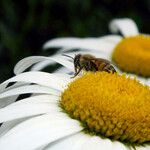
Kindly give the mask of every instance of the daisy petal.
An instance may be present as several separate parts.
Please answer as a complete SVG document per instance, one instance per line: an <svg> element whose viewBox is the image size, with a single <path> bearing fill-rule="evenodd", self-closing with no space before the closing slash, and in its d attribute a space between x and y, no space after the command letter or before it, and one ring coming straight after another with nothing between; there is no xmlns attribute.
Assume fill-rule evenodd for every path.
<svg viewBox="0 0 150 150"><path fill-rule="evenodd" d="M147 145L143 146L138 146L137 145L136 150L150 150L150 146L149 145L145 146Z"/></svg>
<svg viewBox="0 0 150 150"><path fill-rule="evenodd" d="M14 102L15 102L18 97L18 95L14 95L16 96L7 97L2 99L4 100L0 101L0 108L2 108Z"/></svg>
<svg viewBox="0 0 150 150"><path fill-rule="evenodd" d="M49 99L48 99L43 96L42 97L38 96L36 97L31 97L14 103L8 106L1 109L0 110L0 122L4 122L20 118L22 118L37 115L48 113L60 112L60 108L57 105L59 104L49 102L50 100L50 97L48 97ZM37 99L39 100L34 100Z"/></svg>
<svg viewBox="0 0 150 150"><path fill-rule="evenodd" d="M112 142L111 140L107 139L101 139L100 137L96 136L88 136L88 134L86 138L88 139L84 142L86 143L84 143L83 142L82 149L90 150L92 149L97 150L101 149L102 150L113 150L111 149L120 150L128 150L128 148L124 146L124 145L119 142Z"/></svg>
<svg viewBox="0 0 150 150"><path fill-rule="evenodd" d="M55 143L51 144L44 149L47 150L61 150L62 148L66 150L92 150L90 149L99 150L113 150L111 149L120 150L128 150L128 148L122 144L118 142L113 142L108 139L102 139L99 137L95 136L91 136L84 133L77 133L77 134L70 136L67 138L61 140L57 142L57 140Z"/></svg>
<svg viewBox="0 0 150 150"><path fill-rule="evenodd" d="M76 133L78 134L75 134L66 138L60 140L55 142L54 143L47 146L44 150L62 150L62 148L65 150L81 150L82 144L87 140L86 136L87 137L85 134L81 133ZM92 147L91 149L93 149Z"/></svg>
<svg viewBox="0 0 150 150"><path fill-rule="evenodd" d="M64 117L63 119L62 115L44 115L42 116L36 117L28 120L22 123L15 127L4 135L0 140L0 147L4 150L12 149L31 150L38 148L42 146L51 142L53 142L56 140L75 133L81 131L82 129L77 121ZM20 142L15 142L18 141Z"/></svg>
<svg viewBox="0 0 150 150"><path fill-rule="evenodd" d="M74 71L74 67L72 62L68 61L68 60L63 58L63 56L60 56L59 55L51 57L52 60L62 65L68 69L72 71Z"/></svg>
<svg viewBox="0 0 150 150"><path fill-rule="evenodd" d="M57 56L50 57L38 56L34 56L28 57L23 59L17 63L14 69L14 73L16 74L20 74L21 73L34 64L42 61L42 65L44 60L44 65L46 61L46 65L47 63L56 62L61 64L67 68L71 69L73 68L73 64L70 62L61 58L61 56L55 55Z"/></svg>
<svg viewBox="0 0 150 150"><path fill-rule="evenodd" d="M106 42L108 41L102 38L82 38L84 39L80 38L56 38L58 39L51 40L47 42L44 46L45 49L50 48L57 47L57 48L61 47L65 48L74 49L78 48L83 50L87 50L103 52L109 53L115 46L116 44L112 42Z"/></svg>
<svg viewBox="0 0 150 150"><path fill-rule="evenodd" d="M27 98L23 99L12 104L11 103L11 107L13 105L28 104L32 104L30 103L34 104L43 103L41 102L46 103L48 103L46 102L51 103L55 103L56 105L57 101L58 103L59 97L54 95L49 95L43 94L41 95L34 96Z"/></svg>
<svg viewBox="0 0 150 150"><path fill-rule="evenodd" d="M146 81L146 85L150 86L150 79L147 79Z"/></svg>
<svg viewBox="0 0 150 150"><path fill-rule="evenodd" d="M107 35L99 38L106 40L104 41L109 42L116 44L117 44L122 40L122 36L116 35Z"/></svg>
<svg viewBox="0 0 150 150"><path fill-rule="evenodd" d="M119 31L126 37L138 35L139 33L138 28L134 21L133 20L128 18L123 18L125 19L115 19L110 22L109 27L111 31L112 32L117 33Z"/></svg>
<svg viewBox="0 0 150 150"><path fill-rule="evenodd" d="M74 73L71 71L63 67L59 68L58 69L53 72L55 73L64 73L73 75Z"/></svg>
<svg viewBox="0 0 150 150"><path fill-rule="evenodd" d="M40 147L35 149L36 150L44 150L44 148L49 144L45 144L47 145L41 146Z"/></svg>
<svg viewBox="0 0 150 150"><path fill-rule="evenodd" d="M43 61L36 64L30 69L33 71L38 71L43 69L50 65L52 65L56 63L57 62L52 61L52 62L48 60L44 61Z"/></svg>
<svg viewBox="0 0 150 150"><path fill-rule="evenodd" d="M17 63L14 69L14 73L17 74L21 73L22 72L28 68L32 65L41 61L47 60L47 57L41 56L30 56L32 57L28 57L21 60Z"/></svg>
<svg viewBox="0 0 150 150"><path fill-rule="evenodd" d="M16 101L18 97L18 95L14 95L16 96L7 97L2 99L4 100L0 101L0 108L2 108ZM13 88L18 87L23 83L15 83L15 84L9 87L7 87L7 84L0 89L0 93L1 93L7 90Z"/></svg>
<svg viewBox="0 0 150 150"><path fill-rule="evenodd" d="M58 91L51 88L46 87L38 85L26 85L28 86L24 86L12 89L7 91L0 94L0 99L11 96L23 94L32 93L48 94L59 95L59 92Z"/></svg>
<svg viewBox="0 0 150 150"><path fill-rule="evenodd" d="M30 118L24 118L22 119L18 119L11 121L5 122L1 125L0 130L0 137L4 135L6 133L11 129L17 125L18 124Z"/></svg>
<svg viewBox="0 0 150 150"><path fill-rule="evenodd" d="M46 86L59 90L63 90L66 85L68 84L69 80L70 80L68 76L64 77L57 77L56 75L48 73L40 72L26 72L21 74L20 74L14 77L9 79L10 80L7 80L1 84L0 85L0 89L7 85L8 83L15 82L20 82L31 83L35 83L41 85Z"/></svg>

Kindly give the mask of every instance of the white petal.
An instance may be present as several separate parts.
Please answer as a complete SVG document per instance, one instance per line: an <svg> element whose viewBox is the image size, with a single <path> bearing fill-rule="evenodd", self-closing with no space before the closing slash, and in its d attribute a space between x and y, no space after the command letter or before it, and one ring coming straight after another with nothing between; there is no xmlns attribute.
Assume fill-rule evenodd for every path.
<svg viewBox="0 0 150 150"><path fill-rule="evenodd" d="M16 74L20 74L21 73L28 68L34 64L42 61L42 63L46 61L47 64L49 62L50 64L53 60L53 62L57 62L61 64L70 69L74 68L73 67L73 64L63 59L59 56L52 57L36 56L30 56L32 57L28 57L23 59L17 63L14 69L14 73Z"/></svg>
<svg viewBox="0 0 150 150"><path fill-rule="evenodd" d="M68 69L72 71L73 71L74 67L72 62L68 61L66 58L65 60L63 56L56 55L58 56L55 56L51 57L51 59L58 63L62 65Z"/></svg>
<svg viewBox="0 0 150 150"><path fill-rule="evenodd" d="M143 77L141 77L131 73L127 73L127 77L128 75L131 79L135 79L136 78L140 83L146 85L144 84L148 84L146 83L147 81L148 80Z"/></svg>
<svg viewBox="0 0 150 150"><path fill-rule="evenodd" d="M36 64L30 69L33 71L38 71L43 69L50 65L52 65L56 63L57 62L51 61L51 62L48 60L44 61L43 61Z"/></svg>
<svg viewBox="0 0 150 150"><path fill-rule="evenodd" d="M14 73L17 74L21 73L22 72L28 68L32 65L41 61L47 60L47 57L41 56L30 56L32 57L28 57L21 60L17 63L14 69Z"/></svg>
<svg viewBox="0 0 150 150"><path fill-rule="evenodd" d="M78 134L75 134L66 138L60 140L48 145L44 150L62 150L62 148L65 150L81 150L81 148L83 144L87 139L87 136L85 134L81 133L76 133ZM96 149L91 148L91 150L93 149L94 150ZM87 149L82 149L85 150Z"/></svg>
<svg viewBox="0 0 150 150"><path fill-rule="evenodd" d="M0 141L0 145L1 149L5 150L12 149L17 150L15 149L28 150L32 150L40 147L51 142L53 142L63 137L73 134L82 130L78 122L69 118L63 117L63 115L55 115L57 116L51 115L45 115L37 117L30 119L20 124L11 130L2 137L1 137Z"/></svg>
<svg viewBox="0 0 150 150"><path fill-rule="evenodd" d="M110 22L109 27L112 32L117 33L119 31L126 37L138 35L139 33L138 28L136 24L133 20L128 18L123 18L125 19L115 19Z"/></svg>
<svg viewBox="0 0 150 150"><path fill-rule="evenodd" d="M41 85L46 86L59 90L63 90L64 88L68 83L70 79L66 74L66 77L57 77L56 75L48 73L42 72L26 72L21 74L20 74L14 77L9 79L10 80L7 80L1 84L0 85L0 89L4 87L6 85L11 82L20 82L31 83L35 83Z"/></svg>
<svg viewBox="0 0 150 150"><path fill-rule="evenodd" d="M64 66L66 67L64 68L65 67L60 67L63 68L67 71L61 72L64 73L68 73L68 71L71 72L69 71L73 71L74 65L73 67L73 62L71 62L66 59L64 59L66 58L61 55L63 54L58 53L60 54L57 54L53 56L50 57L53 59L53 63L57 63L56 62ZM48 61L42 61L44 62L40 62L34 65L31 69L32 71L36 71L41 70L50 65L52 65L52 63Z"/></svg>
<svg viewBox="0 0 150 150"><path fill-rule="evenodd" d="M74 49L78 48L84 50L99 51L99 52L110 53L110 52L116 45L116 43L110 42L109 42L105 39L107 38L103 39L103 37L101 38L60 38L48 41L44 46L45 49L55 47L59 48L60 47L68 48L70 49L74 48Z"/></svg>
<svg viewBox="0 0 150 150"><path fill-rule="evenodd" d="M112 142L111 140L107 139L102 139L99 137L95 136L91 136L87 134L83 133L78 133L76 134L71 136L67 138L61 140L57 142L57 141L53 144L51 144L44 149L45 150L61 150L62 148L66 150L97 150L128 150L128 148L126 146L119 142Z"/></svg>
<svg viewBox="0 0 150 150"><path fill-rule="evenodd" d="M14 102L15 102L18 97L18 95L13 96L4 98L2 99L4 100L0 100L0 108L2 108Z"/></svg>
<svg viewBox="0 0 150 150"><path fill-rule="evenodd" d="M43 95L45 96L40 96L30 97L26 99L19 101L16 102L8 106L1 109L0 110L0 122L4 122L20 118L22 118L37 115L48 113L52 113L61 111L61 108L59 108L57 103L56 98L49 96ZM53 100L50 98L53 98L54 103L50 102Z"/></svg>
<svg viewBox="0 0 150 150"><path fill-rule="evenodd" d="M136 150L150 150L150 146L149 145L145 146L147 145L143 146L138 146L137 145Z"/></svg>
<svg viewBox="0 0 150 150"><path fill-rule="evenodd" d="M146 81L146 85L150 86L150 79L149 77Z"/></svg>
<svg viewBox="0 0 150 150"><path fill-rule="evenodd" d="M103 139L99 137L95 136L88 136L86 142L82 145L82 149L90 150L92 148L95 150L100 150L98 149L105 150L128 150L128 148L126 146L119 142L112 142L111 140L107 139Z"/></svg>
<svg viewBox="0 0 150 150"><path fill-rule="evenodd" d="M116 35L105 35L107 36L99 37L102 39L106 41L107 42L108 42L112 43L117 44L122 40L122 36Z"/></svg>
<svg viewBox="0 0 150 150"><path fill-rule="evenodd" d="M11 121L6 122L1 125L0 130L0 137L7 133L8 131L20 123L30 118L31 117L28 118L18 119Z"/></svg>
<svg viewBox="0 0 150 150"><path fill-rule="evenodd" d="M58 103L59 98L57 96L51 95L39 95L41 96L36 96L28 98L26 98L22 100L16 102L11 105L14 105L27 104L38 103L45 102L54 103ZM3 123L1 127L0 128L0 135L5 132L12 128L12 126L13 126L17 124L23 120L26 120L27 118L25 119L19 119Z"/></svg>
<svg viewBox="0 0 150 150"><path fill-rule="evenodd" d="M34 96L20 100L10 105L12 106L12 105L16 106L22 104L36 104L44 102L42 103L48 103L46 102L51 103L55 103L55 104L59 101L60 97L53 95L49 95L44 94L40 95Z"/></svg>
<svg viewBox="0 0 150 150"><path fill-rule="evenodd" d="M0 108L2 108L16 101L18 97L18 95L14 95L16 96L12 96L8 98L7 96L7 98L3 98L3 101L0 101ZM19 87L22 83L16 83L10 87L7 87L7 84L4 84L6 85L1 88L0 89L0 93L1 93L7 90L15 87Z"/></svg>
<svg viewBox="0 0 150 150"><path fill-rule="evenodd" d="M45 144L47 145L41 146L35 149L36 150L44 150L44 148L49 144Z"/></svg>
<svg viewBox="0 0 150 150"><path fill-rule="evenodd" d="M0 100L3 98L12 96L17 95L31 93L38 93L43 94L41 93L46 94L60 95L59 94L60 92L51 88L46 87L38 85L26 85L28 86L24 86L12 89L7 91L0 94Z"/></svg>
<svg viewBox="0 0 150 150"><path fill-rule="evenodd" d="M62 67L60 68L59 68L52 73L64 73L72 75L75 73L71 71L66 68Z"/></svg>

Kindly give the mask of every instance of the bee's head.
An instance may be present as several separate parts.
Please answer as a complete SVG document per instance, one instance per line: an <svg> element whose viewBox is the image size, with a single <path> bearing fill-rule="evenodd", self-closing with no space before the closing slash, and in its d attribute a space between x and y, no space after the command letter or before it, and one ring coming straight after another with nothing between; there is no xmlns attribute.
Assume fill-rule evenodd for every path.
<svg viewBox="0 0 150 150"><path fill-rule="evenodd" d="M74 63L75 67L76 67L80 66L80 62L81 54L76 54L78 55L75 55L74 59Z"/></svg>

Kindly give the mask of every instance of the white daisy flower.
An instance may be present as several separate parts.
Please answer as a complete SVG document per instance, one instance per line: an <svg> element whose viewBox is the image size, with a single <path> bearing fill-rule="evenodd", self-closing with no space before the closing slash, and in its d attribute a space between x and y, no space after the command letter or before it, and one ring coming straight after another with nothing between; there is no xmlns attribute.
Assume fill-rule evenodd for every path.
<svg viewBox="0 0 150 150"><path fill-rule="evenodd" d="M150 139L150 111L150 91L149 87L142 85L135 79L128 78L124 75L114 74L104 72L88 73L81 77L72 80L68 74L53 74L37 71L26 72L21 73L26 69L35 63L39 63L41 61L50 59L61 63L71 69L73 64L59 57L51 58L37 56L39 57L32 57L26 58L18 63L15 68L16 76L0 84L0 122L3 123L0 129L0 148L3 150L60 150L64 149L67 150L92 150L90 149L99 150L127 150L131 149L142 150L146 150L150 149L149 145ZM16 102L16 98L21 94L25 94L27 93L31 93L31 97L19 99L21 100ZM15 83L13 85L9 83ZM8 103L4 103L5 100Z"/></svg>
<svg viewBox="0 0 150 150"><path fill-rule="evenodd" d="M44 49L52 48L61 48L61 53L66 52L68 52L74 49L79 49L81 53L89 53L94 55L97 57L99 57L107 59L113 62L116 66L118 71L124 72L124 71L130 74L130 76L134 76L136 75L139 80L143 83L145 84L149 84L149 81L146 79L150 77L150 37L149 35L139 33L138 28L134 21L128 18L124 18L126 19L115 19L110 22L109 26L110 30L114 33L119 32L124 36L116 35L110 35L102 37L92 38L59 38L46 42L44 46Z"/></svg>

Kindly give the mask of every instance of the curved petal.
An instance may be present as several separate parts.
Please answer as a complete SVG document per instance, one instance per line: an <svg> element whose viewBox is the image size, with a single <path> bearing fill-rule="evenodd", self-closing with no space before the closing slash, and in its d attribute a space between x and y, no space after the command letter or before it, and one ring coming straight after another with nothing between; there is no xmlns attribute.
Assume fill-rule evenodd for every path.
<svg viewBox="0 0 150 150"><path fill-rule="evenodd" d="M68 60L63 58L63 56L60 56L59 55L51 57L51 59L58 63L62 65L68 69L72 71L74 70L74 67L72 62L68 61Z"/></svg>
<svg viewBox="0 0 150 150"><path fill-rule="evenodd" d="M128 150L128 148L124 145L118 142L112 142L111 140L107 139L101 139L100 137L94 136L89 135L84 133L78 133L76 134L71 136L67 138L61 140L57 142L57 140L55 143L51 144L44 149L45 150L61 150L62 148L66 150L92 150L90 149L97 150Z"/></svg>
<svg viewBox="0 0 150 150"><path fill-rule="evenodd" d="M18 97L18 95L13 96L4 98L3 97L3 101L0 101L0 108L2 108L16 101ZM16 83L10 87L9 86L8 88L6 83L3 87L0 88L0 93L1 93L7 90L15 87L19 87L22 83Z"/></svg>
<svg viewBox="0 0 150 150"><path fill-rule="evenodd" d="M0 110L0 122L4 122L20 118L28 117L38 115L47 113L51 113L60 112L61 110L60 106L59 108L57 103L58 99L59 98L55 98L50 96L45 96L45 95L43 96L38 96L32 97L25 99L22 100L14 103L8 106L1 109ZM50 102L52 101L51 98L53 98L54 103Z"/></svg>
<svg viewBox="0 0 150 150"><path fill-rule="evenodd" d="M25 72L7 80L1 84L0 85L0 89L4 87L9 83L14 82L19 82L30 83L34 83L45 86L53 88L59 90L63 90L68 83L70 79L66 74L66 77L59 77L61 76L57 77L56 75L48 73L42 72Z"/></svg>
<svg viewBox="0 0 150 150"><path fill-rule="evenodd" d="M20 123L30 118L31 117L26 117L28 118L23 118L10 121L6 122L3 123L0 128L0 137L7 133L7 132Z"/></svg>
<svg viewBox="0 0 150 150"><path fill-rule="evenodd" d="M93 147L94 150L100 150L98 149L105 150L128 150L128 147L127 147L121 143L119 142L112 142L111 140L107 139L103 139L99 137L95 136L90 136L92 137L89 137L87 141L86 141L82 147L84 149L89 150Z"/></svg>
<svg viewBox="0 0 150 150"><path fill-rule="evenodd" d="M57 48L67 48L67 50L70 49L76 49L78 48L84 50L98 51L100 52L109 53L109 51L110 51L115 47L116 43L114 42L108 42L106 37L103 39L103 37L99 38L59 38L48 41L44 46L45 49L50 48L56 47Z"/></svg>
<svg viewBox="0 0 150 150"><path fill-rule="evenodd" d="M78 134L75 134L66 138L60 140L48 145L44 150L62 150L62 148L65 150L81 150L81 148L83 144L87 139L87 136L85 134L81 133L76 133ZM94 150L96 149L90 148Z"/></svg>
<svg viewBox="0 0 150 150"><path fill-rule="evenodd" d="M127 76L133 79L139 80L138 81L142 84L147 85L147 79L146 79L143 77L141 77L137 75L131 73L127 73ZM122 73L123 73L123 72L122 71Z"/></svg>
<svg viewBox="0 0 150 150"><path fill-rule="evenodd" d="M143 146L138 146L137 145L136 150L150 150L150 146L148 144L147 146L145 145Z"/></svg>
<svg viewBox="0 0 150 150"><path fill-rule="evenodd" d="M2 98L8 97L16 95L31 93L35 93L46 94L59 95L60 92L51 88L46 87L38 85L27 85L25 86L24 86L8 90L7 91L0 94L0 101L1 99L3 100Z"/></svg>
<svg viewBox="0 0 150 150"><path fill-rule="evenodd" d="M52 65L56 63L57 62L52 61L54 62L50 62L49 60L47 60L40 62L35 64L35 66L34 64L32 68L31 66L31 70L34 71L38 71L43 69L50 65Z"/></svg>
<svg viewBox="0 0 150 150"><path fill-rule="evenodd" d="M2 102L0 99L0 108L6 107L8 105L14 102L15 102L18 97L18 95L13 96L9 97L3 98Z"/></svg>
<svg viewBox="0 0 150 150"><path fill-rule="evenodd" d="M150 86L150 78L146 80L146 85Z"/></svg>
<svg viewBox="0 0 150 150"><path fill-rule="evenodd" d="M119 31L126 37L138 35L139 33L138 28L136 24L133 20L128 18L123 18L125 19L115 19L110 22L109 27L111 31L111 32L116 33Z"/></svg>
<svg viewBox="0 0 150 150"><path fill-rule="evenodd" d="M71 71L63 67L59 68L52 73L65 73L71 75L75 74Z"/></svg>
<svg viewBox="0 0 150 150"><path fill-rule="evenodd" d="M33 118L26 121L20 124L12 129L3 136L0 140L0 145L1 149L6 150L11 149L32 150L40 147L44 145L55 141L66 136L68 136L77 132L81 131L82 129L77 121L74 120L66 117L64 114L59 114L57 115L45 115ZM15 142L18 141L20 142Z"/></svg>
<svg viewBox="0 0 150 150"><path fill-rule="evenodd" d="M107 42L108 42L112 43L117 44L122 40L122 36L118 35L105 35L107 36L99 37L102 39L106 41Z"/></svg>
<svg viewBox="0 0 150 150"><path fill-rule="evenodd" d="M61 58L62 57L57 55L52 57L37 56L33 56L25 58L19 61L16 65L14 69L14 73L16 74L20 74L21 73L34 64L42 61L43 63L43 61L47 63L49 62L50 64L53 60L53 62L57 62L63 65L67 68L71 69L73 68L73 64L70 62Z"/></svg>

